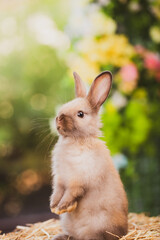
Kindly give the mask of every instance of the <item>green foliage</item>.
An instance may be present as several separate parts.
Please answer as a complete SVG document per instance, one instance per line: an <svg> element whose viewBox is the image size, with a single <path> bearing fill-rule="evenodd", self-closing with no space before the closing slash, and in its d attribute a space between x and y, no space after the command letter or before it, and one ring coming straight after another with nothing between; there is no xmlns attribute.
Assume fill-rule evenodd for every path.
<svg viewBox="0 0 160 240"><path fill-rule="evenodd" d="M104 112L102 118L103 116L103 132L108 145L111 150L112 153L121 152L121 151L129 153L135 153L141 148L141 144L144 143L148 136L148 132L149 132L151 126L151 122L150 121L146 115L147 105L140 101L132 99L129 103L126 108L119 112L112 106L110 102L106 103L105 111Z"/></svg>

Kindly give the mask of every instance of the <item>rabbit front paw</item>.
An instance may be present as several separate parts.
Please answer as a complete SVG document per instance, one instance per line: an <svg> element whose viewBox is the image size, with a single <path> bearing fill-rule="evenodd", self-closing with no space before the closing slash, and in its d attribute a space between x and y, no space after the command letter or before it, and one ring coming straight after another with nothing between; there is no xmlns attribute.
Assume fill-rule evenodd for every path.
<svg viewBox="0 0 160 240"><path fill-rule="evenodd" d="M59 215L60 214L67 212L71 212L75 210L77 206L77 201L73 202L70 202L72 203L64 202L63 204L56 206L58 207L51 208L51 211L54 213Z"/></svg>
<svg viewBox="0 0 160 240"><path fill-rule="evenodd" d="M50 200L50 209L55 209L53 208L57 207L63 196L64 192L63 188L57 187L56 191L51 195Z"/></svg>
<svg viewBox="0 0 160 240"><path fill-rule="evenodd" d="M59 203L60 202L60 198L56 197L54 194L51 196L50 203L50 209L52 209L56 207Z"/></svg>

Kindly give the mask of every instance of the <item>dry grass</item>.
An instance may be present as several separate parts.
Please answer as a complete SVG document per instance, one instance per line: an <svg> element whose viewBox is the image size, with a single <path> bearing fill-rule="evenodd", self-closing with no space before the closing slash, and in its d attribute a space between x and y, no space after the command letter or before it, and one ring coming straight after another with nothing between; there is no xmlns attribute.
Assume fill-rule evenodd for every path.
<svg viewBox="0 0 160 240"><path fill-rule="evenodd" d="M47 221L34 224L28 224L25 226L17 226L15 230L11 233L5 234L0 235L0 240L22 240L20 239L27 240L27 239L34 240L48 240L52 239L53 236L61 231L59 223L59 222L60 221L51 219ZM129 215L129 231L127 235L120 239L123 240L160 240L160 217L148 217L143 214L139 214L131 213ZM118 235L116 239L119 239Z"/></svg>

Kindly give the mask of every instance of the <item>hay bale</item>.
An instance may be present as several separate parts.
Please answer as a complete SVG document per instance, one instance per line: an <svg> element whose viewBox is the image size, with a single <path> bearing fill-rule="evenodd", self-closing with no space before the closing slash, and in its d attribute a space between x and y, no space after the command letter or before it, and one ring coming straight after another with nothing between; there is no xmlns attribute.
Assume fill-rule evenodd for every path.
<svg viewBox="0 0 160 240"><path fill-rule="evenodd" d="M46 239L50 240L56 234L61 232L60 226L59 224L59 220L50 219L50 220L43 222L32 224L28 224L25 226L17 226L15 230L13 232L6 234L1 234L0 236L0 240L22 240L20 239L27 240L27 239L34 240L46 240ZM122 238L121 239L122 240L154 240L160 240L160 217L149 217L144 215L146 214L140 214L130 213L129 216L129 230L127 235ZM119 237L117 235L117 239L120 239Z"/></svg>

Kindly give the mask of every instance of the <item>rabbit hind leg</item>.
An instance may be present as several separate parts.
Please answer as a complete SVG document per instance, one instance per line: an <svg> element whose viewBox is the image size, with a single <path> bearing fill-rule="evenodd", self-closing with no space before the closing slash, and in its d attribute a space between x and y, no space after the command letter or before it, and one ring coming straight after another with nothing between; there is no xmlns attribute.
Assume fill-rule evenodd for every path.
<svg viewBox="0 0 160 240"><path fill-rule="evenodd" d="M107 231L101 234L99 238L99 240L117 240L121 238L123 236L127 234L127 230L123 229L122 227L118 227L120 228L116 230L118 231L114 231L114 233L113 233L109 231L107 233Z"/></svg>

